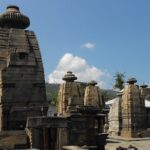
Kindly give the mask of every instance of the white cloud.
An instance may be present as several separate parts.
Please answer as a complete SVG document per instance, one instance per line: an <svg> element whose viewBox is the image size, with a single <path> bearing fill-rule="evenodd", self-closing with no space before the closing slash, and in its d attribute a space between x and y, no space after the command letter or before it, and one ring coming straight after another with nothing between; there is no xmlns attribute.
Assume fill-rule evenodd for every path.
<svg viewBox="0 0 150 150"><path fill-rule="evenodd" d="M84 44L80 47L87 49L94 49L96 45L93 43L88 42Z"/></svg>
<svg viewBox="0 0 150 150"><path fill-rule="evenodd" d="M98 82L98 86L99 85L103 88L108 88L107 83L103 82L106 81L111 77L107 71L103 71L99 69L94 66L88 64L86 60L80 57L76 56L74 56L70 53L66 53L59 61L58 65L57 65L55 70L48 76L48 79L49 83L61 83L63 82L62 78L67 71L72 71L77 77L79 82L80 81L85 82L89 82L90 80L94 80ZM102 80L103 78L103 81Z"/></svg>

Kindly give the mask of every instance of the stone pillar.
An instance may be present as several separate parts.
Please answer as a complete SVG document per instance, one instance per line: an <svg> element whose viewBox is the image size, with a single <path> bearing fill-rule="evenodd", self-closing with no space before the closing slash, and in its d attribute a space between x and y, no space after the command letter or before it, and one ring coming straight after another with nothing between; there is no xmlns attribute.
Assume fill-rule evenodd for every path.
<svg viewBox="0 0 150 150"><path fill-rule="evenodd" d="M103 133L104 131L105 118L105 114L97 114L96 116L98 123L98 133Z"/></svg>
<svg viewBox="0 0 150 150"><path fill-rule="evenodd" d="M108 134L102 133L98 133L100 134L97 134L96 138L97 150L105 150L106 141Z"/></svg>
<svg viewBox="0 0 150 150"><path fill-rule="evenodd" d="M114 103L112 105L110 109L109 116L109 134L112 136L116 136L120 135L120 132L122 124L121 108L122 94L120 91L118 94L117 92L117 98L116 98Z"/></svg>
<svg viewBox="0 0 150 150"><path fill-rule="evenodd" d="M86 143L86 129L87 123L86 125L86 120L85 115L84 117L81 113L77 112L73 112L75 113L72 113L68 119L70 123L69 124L68 130L69 132L69 138L68 136L69 140L68 138L69 142L69 145L85 145Z"/></svg>

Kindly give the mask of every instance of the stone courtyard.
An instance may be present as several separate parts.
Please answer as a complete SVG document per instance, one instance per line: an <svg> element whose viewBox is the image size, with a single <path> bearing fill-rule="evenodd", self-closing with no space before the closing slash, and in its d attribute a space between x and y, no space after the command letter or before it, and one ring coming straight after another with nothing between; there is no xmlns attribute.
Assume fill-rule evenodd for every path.
<svg viewBox="0 0 150 150"><path fill-rule="evenodd" d="M108 141L107 145L105 146L106 150L116 150L116 148L120 146L123 147L127 148L129 145L132 145L138 148L138 150L150 150L150 138L148 139L143 140L131 141L124 141L116 140Z"/></svg>

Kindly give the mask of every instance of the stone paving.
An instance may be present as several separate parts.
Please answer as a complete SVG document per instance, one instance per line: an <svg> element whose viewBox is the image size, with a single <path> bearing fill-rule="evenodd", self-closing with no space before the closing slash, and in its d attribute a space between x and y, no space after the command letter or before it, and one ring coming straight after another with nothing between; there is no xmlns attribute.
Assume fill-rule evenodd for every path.
<svg viewBox="0 0 150 150"><path fill-rule="evenodd" d="M116 150L116 146L117 147L121 146L126 148L130 145L132 145L136 147L137 148L139 149L137 150L150 150L150 139L146 140L134 141L108 141L107 145L105 146L106 150Z"/></svg>

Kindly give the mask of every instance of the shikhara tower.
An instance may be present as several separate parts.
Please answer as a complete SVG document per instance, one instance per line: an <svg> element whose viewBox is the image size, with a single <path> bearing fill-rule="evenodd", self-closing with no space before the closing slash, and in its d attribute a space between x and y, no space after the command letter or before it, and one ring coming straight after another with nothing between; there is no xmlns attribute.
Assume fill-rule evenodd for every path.
<svg viewBox="0 0 150 150"><path fill-rule="evenodd" d="M0 110L0 115L1 119L0 128L2 130L13 130L24 129L26 122L27 116L38 116L46 114L47 108L46 96L44 75L43 66L39 46L35 35L33 31L25 30L30 25L30 21L28 17L22 14L17 6L8 6L6 12L0 15L0 78Z"/></svg>

